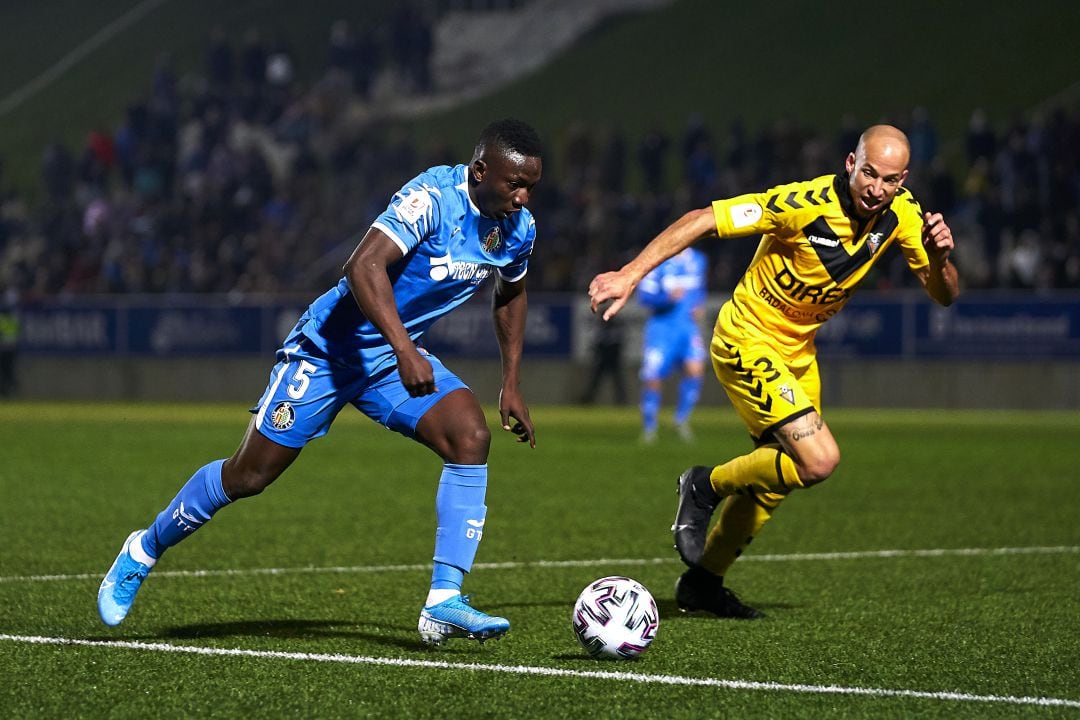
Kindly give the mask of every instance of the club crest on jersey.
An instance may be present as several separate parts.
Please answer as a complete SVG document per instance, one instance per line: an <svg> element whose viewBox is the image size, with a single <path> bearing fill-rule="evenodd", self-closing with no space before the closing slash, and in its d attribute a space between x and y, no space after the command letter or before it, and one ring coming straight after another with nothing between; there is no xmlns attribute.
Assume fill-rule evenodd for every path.
<svg viewBox="0 0 1080 720"><path fill-rule="evenodd" d="M870 232L867 237L866 244L871 254L875 253L880 246L882 242L884 234L883 232Z"/></svg>
<svg viewBox="0 0 1080 720"><path fill-rule="evenodd" d="M502 241L500 229L496 226L491 229L482 241L482 247L484 251L489 253L493 252L499 248Z"/></svg>
<svg viewBox="0 0 1080 720"><path fill-rule="evenodd" d="M293 425L295 421L295 412L291 404L287 402L280 402L274 409L271 414L271 423L274 430L283 431L290 429Z"/></svg>
<svg viewBox="0 0 1080 720"><path fill-rule="evenodd" d="M791 387L786 384L779 386L778 392L780 396L790 404L795 405L795 400L794 393Z"/></svg>

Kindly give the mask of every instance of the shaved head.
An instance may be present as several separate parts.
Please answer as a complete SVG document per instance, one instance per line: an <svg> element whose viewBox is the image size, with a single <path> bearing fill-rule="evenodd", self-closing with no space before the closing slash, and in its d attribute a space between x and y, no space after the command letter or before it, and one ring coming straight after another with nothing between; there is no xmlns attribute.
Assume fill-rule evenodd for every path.
<svg viewBox="0 0 1080 720"><path fill-rule="evenodd" d="M857 216L866 218L881 210L890 203L908 175L908 165L910 157L910 147L906 135L896 127L882 124L871 126L862 133L854 151L849 154L844 166L849 176L849 188L854 205L854 211Z"/></svg>
<svg viewBox="0 0 1080 720"><path fill-rule="evenodd" d="M873 158L875 163L887 162L891 165L899 165L906 170L910 157L910 146L906 135L899 129L891 125L880 124L872 126L865 130L860 137L854 154L860 159Z"/></svg>

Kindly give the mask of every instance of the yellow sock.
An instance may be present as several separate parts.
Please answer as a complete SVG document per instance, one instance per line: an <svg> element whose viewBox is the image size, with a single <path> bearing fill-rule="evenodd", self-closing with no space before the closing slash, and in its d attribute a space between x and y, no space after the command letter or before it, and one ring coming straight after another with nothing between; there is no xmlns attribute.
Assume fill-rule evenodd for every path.
<svg viewBox="0 0 1080 720"><path fill-rule="evenodd" d="M787 494L791 489L805 487L799 477L793 460L780 446L771 444L762 446L748 454L737 457L724 464L713 468L710 477L713 488L721 496L739 495L749 493L762 494L766 493Z"/></svg>
<svg viewBox="0 0 1080 720"><path fill-rule="evenodd" d="M785 495L774 493L731 495L724 500L718 521L714 525L707 539L700 565L708 571L722 577L768 521Z"/></svg>

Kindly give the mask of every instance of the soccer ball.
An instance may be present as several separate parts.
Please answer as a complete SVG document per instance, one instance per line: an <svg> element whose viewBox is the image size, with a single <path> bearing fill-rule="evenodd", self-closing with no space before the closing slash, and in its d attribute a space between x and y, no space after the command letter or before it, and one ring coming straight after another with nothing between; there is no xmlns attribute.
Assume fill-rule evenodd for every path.
<svg viewBox="0 0 1080 720"><path fill-rule="evenodd" d="M607 576L594 581L583 590L575 602L572 619L576 637L583 648L594 658L631 659L637 657L647 649L655 637L659 623L659 614L653 597L645 587L631 578L620 576Z"/></svg>

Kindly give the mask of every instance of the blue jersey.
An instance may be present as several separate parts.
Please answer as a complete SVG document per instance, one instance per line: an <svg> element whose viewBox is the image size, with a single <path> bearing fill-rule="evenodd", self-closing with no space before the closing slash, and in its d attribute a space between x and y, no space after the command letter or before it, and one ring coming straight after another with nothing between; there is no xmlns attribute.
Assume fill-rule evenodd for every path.
<svg viewBox="0 0 1080 720"><path fill-rule="evenodd" d="M693 319L693 311L704 304L706 297L706 258L701 252L691 248L686 249L662 263L643 278L637 289L639 302L651 311L652 318L674 321Z"/></svg>
<svg viewBox="0 0 1080 720"><path fill-rule="evenodd" d="M432 167L405 184L371 225L386 234L401 250L403 258L388 268L398 315L413 341L418 342L426 330L437 320L472 297L486 278L497 272L502 278L513 282L525 276L535 237L535 224L531 213L524 208L500 221L484 217L468 195L467 165ZM369 376L395 364L394 352L376 327L364 316L351 294L345 278L313 302L301 317L295 330L309 338L325 354L347 363L360 363Z"/></svg>
<svg viewBox="0 0 1080 720"><path fill-rule="evenodd" d="M688 361L699 361L705 359L706 351L695 312L703 307L707 295L706 282L707 262L703 253L692 248L687 248L660 264L644 277L637 287L638 300L651 314L643 329L643 360L640 376L642 380L655 380L664 378L677 366Z"/></svg>

